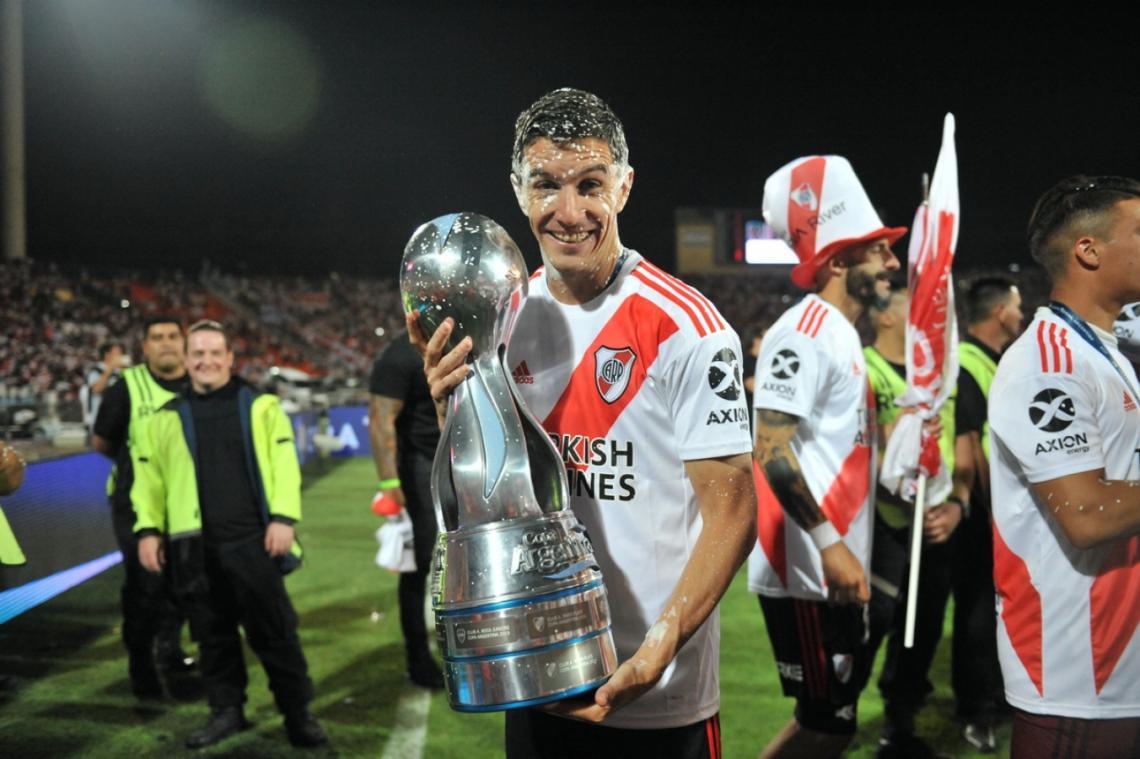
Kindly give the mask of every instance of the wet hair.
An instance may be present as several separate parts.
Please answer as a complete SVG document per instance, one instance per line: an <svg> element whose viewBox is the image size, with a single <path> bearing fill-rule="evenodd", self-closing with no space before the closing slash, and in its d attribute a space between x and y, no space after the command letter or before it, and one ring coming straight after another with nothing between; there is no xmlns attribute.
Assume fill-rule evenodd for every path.
<svg viewBox="0 0 1140 759"><path fill-rule="evenodd" d="M1067 264L1073 239L1083 234L1092 233L1103 236L1110 219L1110 211L1121 201L1140 198L1140 182L1127 177L1076 175L1057 183L1039 198L1031 215L1027 231L1028 246L1032 256L1055 282L1063 274Z"/></svg>
<svg viewBox="0 0 1140 759"><path fill-rule="evenodd" d="M964 299L964 315L968 325L973 325L983 321L990 317L995 306L1008 302L1017 284L1012 279L1000 276L987 276L974 281L966 289Z"/></svg>
<svg viewBox="0 0 1140 759"><path fill-rule="evenodd" d="M609 106L594 94L573 88L560 88L544 95L521 113L516 120L512 160L512 172L521 177L525 170L524 149L534 141L545 138L557 144L564 144L580 138L597 138L605 141L611 150L615 165L628 165L628 148L621 121Z"/></svg>
<svg viewBox="0 0 1140 759"><path fill-rule="evenodd" d="M161 324L173 324L177 326L181 334L182 332L182 322L177 318L167 314L160 314L148 318L144 321L142 334L144 341L149 334L151 327Z"/></svg>

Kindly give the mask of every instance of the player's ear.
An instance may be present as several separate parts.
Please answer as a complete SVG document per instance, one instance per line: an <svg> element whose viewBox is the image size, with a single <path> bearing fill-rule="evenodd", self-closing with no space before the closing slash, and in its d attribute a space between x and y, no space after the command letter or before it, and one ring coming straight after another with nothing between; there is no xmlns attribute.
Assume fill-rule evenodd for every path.
<svg viewBox="0 0 1140 759"><path fill-rule="evenodd" d="M1092 270L1098 269L1101 264L1100 255L1098 248L1098 240L1094 237L1089 235L1085 235L1078 238L1074 242L1072 250L1073 254L1084 268Z"/></svg>
<svg viewBox="0 0 1140 759"><path fill-rule="evenodd" d="M634 179L634 171L632 167L628 167L619 187L615 213L620 213L624 208L628 200Z"/></svg>

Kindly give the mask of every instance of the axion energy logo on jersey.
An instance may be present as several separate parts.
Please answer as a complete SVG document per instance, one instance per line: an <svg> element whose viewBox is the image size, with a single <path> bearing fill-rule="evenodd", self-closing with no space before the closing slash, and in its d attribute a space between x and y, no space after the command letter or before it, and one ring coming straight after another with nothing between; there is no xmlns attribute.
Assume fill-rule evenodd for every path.
<svg viewBox="0 0 1140 759"><path fill-rule="evenodd" d="M1059 389L1047 388L1036 395L1028 408L1029 417L1034 426L1045 432L1059 432L1070 426L1075 417L1075 409L1072 399Z"/></svg>
<svg viewBox="0 0 1140 759"><path fill-rule="evenodd" d="M742 382L740 365L736 355L730 348L722 348L713 358L708 371L708 380L710 387L717 396L726 400L736 400L741 396Z"/></svg>
<svg viewBox="0 0 1140 759"><path fill-rule="evenodd" d="M773 359L772 364L773 376L779 379L790 379L795 376L800 367L800 360L797 354L789 349L784 349L779 351Z"/></svg>
<svg viewBox="0 0 1140 759"><path fill-rule="evenodd" d="M595 351L596 387L603 400L611 404L617 401L628 387L633 365L637 357L630 347L618 348L611 348L603 346Z"/></svg>

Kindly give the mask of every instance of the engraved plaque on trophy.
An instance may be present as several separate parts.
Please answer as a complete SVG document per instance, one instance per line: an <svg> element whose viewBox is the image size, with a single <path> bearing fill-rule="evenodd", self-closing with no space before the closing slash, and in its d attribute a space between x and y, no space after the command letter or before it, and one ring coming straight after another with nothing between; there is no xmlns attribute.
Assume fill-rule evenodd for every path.
<svg viewBox="0 0 1140 759"><path fill-rule="evenodd" d="M603 683L617 667L605 587L584 529L569 509L566 476L558 451L523 402L505 365L506 346L527 294L527 272L518 248L498 223L477 214L463 213L439 217L418 228L405 248L400 281L405 310L417 312L423 333L430 336L448 316L456 323L446 350L471 337L470 374L449 397L445 424L433 464L432 497L440 532L433 559L431 591L450 705L460 711L493 711L529 706L588 692Z"/></svg>

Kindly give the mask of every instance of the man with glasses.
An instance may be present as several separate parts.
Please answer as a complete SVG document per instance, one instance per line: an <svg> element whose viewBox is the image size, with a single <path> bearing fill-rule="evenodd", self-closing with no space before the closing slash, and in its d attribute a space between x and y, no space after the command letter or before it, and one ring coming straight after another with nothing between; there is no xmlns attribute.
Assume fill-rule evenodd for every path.
<svg viewBox="0 0 1140 759"><path fill-rule="evenodd" d="M1140 743L1140 643L1135 636L1140 611L1140 383L1112 334L1113 322L1125 304L1140 300L1140 182L1127 178L1076 176L1059 183L1039 198L1028 225L1028 248L1052 280L1051 300L1001 358L991 386L989 408L995 583L998 599L998 649L1007 701L1015 708L1011 757L1071 756L1114 757L1134 755Z"/></svg>
<svg viewBox="0 0 1140 759"><path fill-rule="evenodd" d="M147 439L135 455L135 483L131 493L136 509L139 560L143 567L158 574L167 563L175 590L185 602L192 632L199 645L202 675L211 712L208 724L186 737L187 748L210 746L249 726L242 714L247 680L238 625L263 665L292 745L310 748L328 743L323 731L308 709L313 689L297 633L298 620L281 577L299 564L301 551L292 527L301 517L300 474L291 425L274 395L259 393L232 373L234 354L221 324L202 320L188 331L186 364L192 392L164 406L149 425Z"/></svg>

